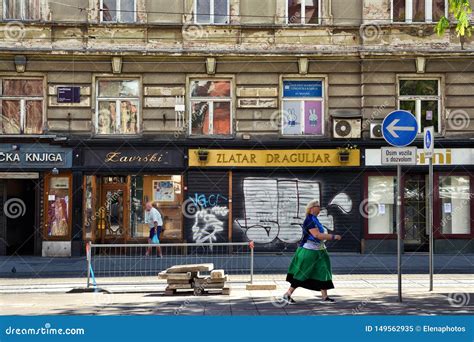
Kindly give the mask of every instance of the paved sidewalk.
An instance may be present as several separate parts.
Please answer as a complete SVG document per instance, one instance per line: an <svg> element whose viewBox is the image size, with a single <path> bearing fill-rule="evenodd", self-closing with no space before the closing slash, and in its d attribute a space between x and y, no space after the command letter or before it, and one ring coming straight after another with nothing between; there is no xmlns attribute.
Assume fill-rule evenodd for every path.
<svg viewBox="0 0 474 342"><path fill-rule="evenodd" d="M31 279L0 279L0 302L2 315L204 315L391 315L465 315L474 313L474 276L461 274L435 275L434 292L428 292L428 277L424 275L404 275L403 280L404 303L397 303L397 280L395 275L335 275L334 280L336 289L330 291L331 296L338 301L334 304L321 304L317 293L303 289L296 290L294 298L298 303L288 306L283 304L279 298L289 285L284 281L285 275L257 275L254 283L277 284L277 291L249 291L245 289L246 279L241 276L230 276L229 286L233 289L230 296L217 295L196 297L191 295L165 296L163 292L166 285L163 281L146 282L139 278L100 279L100 285L110 293L67 293L74 288L85 286L84 280L75 278Z"/></svg>
<svg viewBox="0 0 474 342"><path fill-rule="evenodd" d="M32 278L51 277L84 277L86 273L86 262L85 257L67 258L52 258L10 256L12 257L0 257L0 277L28 277ZM330 253L333 272L335 274L392 274L397 273L396 255L390 254L368 254L364 255L358 254ZM442 274L459 273L470 274L474 273L474 254L460 255L434 255L435 273ZM265 273L269 274L286 273L292 254L267 254L263 255L257 254L254 261L255 274ZM428 255L424 252L414 254L403 254L402 260L403 273L419 274L428 272Z"/></svg>

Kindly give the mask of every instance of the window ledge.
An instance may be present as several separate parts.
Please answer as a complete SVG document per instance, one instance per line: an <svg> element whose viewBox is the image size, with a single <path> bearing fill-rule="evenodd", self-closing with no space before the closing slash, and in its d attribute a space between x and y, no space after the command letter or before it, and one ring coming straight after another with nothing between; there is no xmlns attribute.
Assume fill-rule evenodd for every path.
<svg viewBox="0 0 474 342"><path fill-rule="evenodd" d="M91 137L98 139L126 139L141 138L142 136L142 134L140 133L138 134L129 135L123 134L109 134L105 135L95 134Z"/></svg>
<svg viewBox="0 0 474 342"><path fill-rule="evenodd" d="M236 138L235 135L224 135L226 136L220 135L188 135L187 138L192 139L197 139L195 140L204 139L214 139L227 140L231 140Z"/></svg>
<svg viewBox="0 0 474 342"><path fill-rule="evenodd" d="M41 19L18 19L8 18L4 18L0 21L9 23L13 22L30 23L34 23L32 24L38 23L43 24L48 22Z"/></svg>
<svg viewBox="0 0 474 342"><path fill-rule="evenodd" d="M313 136L309 135L284 135L280 134L278 137L282 139L295 139L314 140L327 140L331 138L331 137L324 135Z"/></svg>
<svg viewBox="0 0 474 342"><path fill-rule="evenodd" d="M392 233L382 234L384 233L380 233L378 234L366 234L364 237L365 239L372 240L388 239L387 240L397 239L397 234Z"/></svg>
<svg viewBox="0 0 474 342"><path fill-rule="evenodd" d="M389 26L399 25L401 26L418 25L422 25L433 26L437 25L438 22L392 22L388 24L379 24L382 26L386 25Z"/></svg>
<svg viewBox="0 0 474 342"><path fill-rule="evenodd" d="M25 139L33 138L44 139L53 139L57 138L57 135L43 134L0 134L1 139L2 138L6 138Z"/></svg>

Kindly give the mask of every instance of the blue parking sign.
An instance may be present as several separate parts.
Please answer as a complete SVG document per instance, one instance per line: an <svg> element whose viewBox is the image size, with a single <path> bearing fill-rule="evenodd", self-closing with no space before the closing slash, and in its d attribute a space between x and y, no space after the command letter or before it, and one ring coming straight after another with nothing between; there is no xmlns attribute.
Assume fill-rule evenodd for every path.
<svg viewBox="0 0 474 342"><path fill-rule="evenodd" d="M431 126L429 127L425 127L424 130L424 149L425 157L430 158L432 158L434 153L434 128L435 127Z"/></svg>

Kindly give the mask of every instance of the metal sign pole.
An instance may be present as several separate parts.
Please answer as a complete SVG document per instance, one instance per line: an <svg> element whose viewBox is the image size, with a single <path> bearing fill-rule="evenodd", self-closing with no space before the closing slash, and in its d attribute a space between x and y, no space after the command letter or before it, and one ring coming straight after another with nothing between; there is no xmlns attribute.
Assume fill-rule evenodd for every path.
<svg viewBox="0 0 474 342"><path fill-rule="evenodd" d="M397 165L397 195L396 216L397 238L397 262L398 284L398 300L401 304L402 300L402 274L401 272L402 260L401 256L402 252L401 247L402 249L402 233L401 224L402 220L401 213L402 184L401 175L401 165Z"/></svg>
<svg viewBox="0 0 474 342"><path fill-rule="evenodd" d="M385 141L395 148L382 148L381 155L381 161L382 165L397 165L396 218L397 240L398 297L398 301L402 303L402 207L401 209L403 192L402 185L402 172L401 165L416 165L417 159L416 147L407 147L416 139L419 129L417 119L412 113L402 110L397 110L388 114L384 119L382 123L382 133Z"/></svg>
<svg viewBox="0 0 474 342"><path fill-rule="evenodd" d="M429 271L430 277L429 291L433 291L433 280L434 260L433 256L434 250L434 239L433 234L434 236L433 227L433 159L431 156L429 159L429 188L428 211L428 217L429 239Z"/></svg>
<svg viewBox="0 0 474 342"><path fill-rule="evenodd" d="M429 291L433 291L433 279L434 259L433 255L434 251L434 242L433 219L433 195L434 197L433 188L433 167L434 145L434 126L424 127L424 151L425 155L429 160L428 190L428 211L426 216L427 218L427 224L429 239Z"/></svg>

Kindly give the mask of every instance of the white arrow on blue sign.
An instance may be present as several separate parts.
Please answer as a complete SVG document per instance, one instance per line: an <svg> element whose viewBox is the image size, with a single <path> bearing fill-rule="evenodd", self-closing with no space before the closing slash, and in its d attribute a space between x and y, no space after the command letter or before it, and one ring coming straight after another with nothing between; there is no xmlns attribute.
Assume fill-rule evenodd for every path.
<svg viewBox="0 0 474 342"><path fill-rule="evenodd" d="M418 124L416 119L414 115L410 112L401 110L396 110L387 115L382 124L382 133L384 138L390 145L398 147L403 147L408 145L412 143L415 139L417 135L418 131Z"/></svg>

